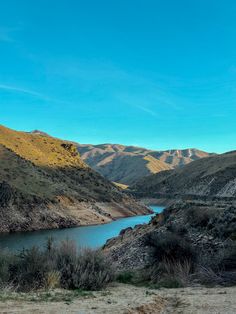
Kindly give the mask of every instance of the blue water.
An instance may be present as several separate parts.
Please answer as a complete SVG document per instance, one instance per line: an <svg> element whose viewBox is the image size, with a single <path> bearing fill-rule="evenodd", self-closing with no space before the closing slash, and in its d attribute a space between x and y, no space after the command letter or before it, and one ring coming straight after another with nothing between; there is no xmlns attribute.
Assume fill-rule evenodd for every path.
<svg viewBox="0 0 236 314"><path fill-rule="evenodd" d="M101 246L106 243L107 240L118 235L122 229L129 227L133 227L138 224L148 223L154 214L162 212L164 207L156 206L150 206L155 213L151 215L138 216L123 218L111 222L107 224L90 226L77 227L73 228L61 229L45 230L29 232L21 232L9 234L0 235L0 248L8 248L11 250L19 250L23 248L27 248L31 247L35 245L40 246L44 246L48 237L53 237L57 241L68 239L74 240L78 247L85 247L96 248Z"/></svg>

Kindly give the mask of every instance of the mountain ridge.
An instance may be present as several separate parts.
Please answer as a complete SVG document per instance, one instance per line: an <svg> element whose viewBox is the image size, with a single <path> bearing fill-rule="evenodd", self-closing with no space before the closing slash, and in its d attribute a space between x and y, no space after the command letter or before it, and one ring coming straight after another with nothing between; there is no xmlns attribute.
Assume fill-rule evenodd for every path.
<svg viewBox="0 0 236 314"><path fill-rule="evenodd" d="M156 151L134 146L127 146L119 144L100 144L96 145L88 144L76 144L83 160L87 163L94 169L111 181L114 181L122 184L131 185L141 178L151 174L179 167L198 159L208 157L210 154L206 152L195 149L174 150Z"/></svg>
<svg viewBox="0 0 236 314"><path fill-rule="evenodd" d="M0 125L0 182L2 182L0 189L0 197L2 201L0 207L0 232L44 229L110 222L113 218L149 213L148 209L137 203L126 195L118 188L90 168L80 157L76 146L70 142L43 135L15 131Z"/></svg>
<svg viewBox="0 0 236 314"><path fill-rule="evenodd" d="M230 197L236 197L236 152L234 151L218 155L213 155L209 157L197 160L183 167L168 171L159 174L155 174L139 180L131 189L135 192L151 196L155 194L164 195L188 196L203 197Z"/></svg>

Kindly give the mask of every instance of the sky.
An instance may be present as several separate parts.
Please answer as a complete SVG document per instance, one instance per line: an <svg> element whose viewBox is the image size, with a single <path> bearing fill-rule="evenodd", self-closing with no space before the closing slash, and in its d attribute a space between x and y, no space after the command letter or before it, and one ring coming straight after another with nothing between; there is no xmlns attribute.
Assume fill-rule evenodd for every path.
<svg viewBox="0 0 236 314"><path fill-rule="evenodd" d="M116 143L139 146L159 150L194 147L211 152L224 152L236 149L236 0L63 0L1 0L0 5L0 124L14 129L28 131L39 129L57 137L84 143Z"/></svg>

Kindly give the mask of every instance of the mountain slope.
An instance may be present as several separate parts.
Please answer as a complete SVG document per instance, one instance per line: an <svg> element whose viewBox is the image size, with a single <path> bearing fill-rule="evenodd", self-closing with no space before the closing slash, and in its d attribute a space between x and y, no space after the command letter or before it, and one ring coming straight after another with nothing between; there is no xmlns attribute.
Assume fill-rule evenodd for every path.
<svg viewBox="0 0 236 314"><path fill-rule="evenodd" d="M37 229L62 227L107 222L113 218L148 213L147 209L125 195L116 187L86 165L80 157L74 144L47 136L13 131L0 125L0 183L0 227L0 231L32 230Z"/></svg>
<svg viewBox="0 0 236 314"><path fill-rule="evenodd" d="M195 161L181 168L146 177L136 183L132 188L138 193L149 195L161 194L164 195L190 195L204 197L212 196L215 197L236 197L236 151L218 155L213 155L213 156Z"/></svg>
<svg viewBox="0 0 236 314"><path fill-rule="evenodd" d="M150 155L166 163L171 165L174 168L180 167L192 162L193 161L210 156L211 154L208 153L197 149L188 149L180 150L172 149L174 150L158 151L154 151L150 152Z"/></svg>
<svg viewBox="0 0 236 314"><path fill-rule="evenodd" d="M87 163L95 170L111 181L118 182L124 184L132 185L139 179L151 174L160 172L164 170L168 170L177 167L182 166L200 158L209 156L209 154L195 149L159 151L154 151L138 147L113 144L89 145L78 144L78 149L83 160Z"/></svg>

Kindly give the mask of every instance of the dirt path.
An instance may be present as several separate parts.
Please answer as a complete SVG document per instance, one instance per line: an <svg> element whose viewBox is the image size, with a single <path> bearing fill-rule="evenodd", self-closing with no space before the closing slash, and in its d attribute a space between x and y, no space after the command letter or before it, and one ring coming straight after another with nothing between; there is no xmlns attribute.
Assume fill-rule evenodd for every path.
<svg viewBox="0 0 236 314"><path fill-rule="evenodd" d="M117 284L102 292L96 292L91 295L76 298L71 301L48 302L42 301L38 302L21 300L8 300L0 302L0 313L14 313L23 314L27 313L34 314L62 314L66 313L89 314L172 314L176 313L187 314L236 314L236 287L228 288L195 288L173 289L150 290L145 288L140 288L128 285Z"/></svg>

